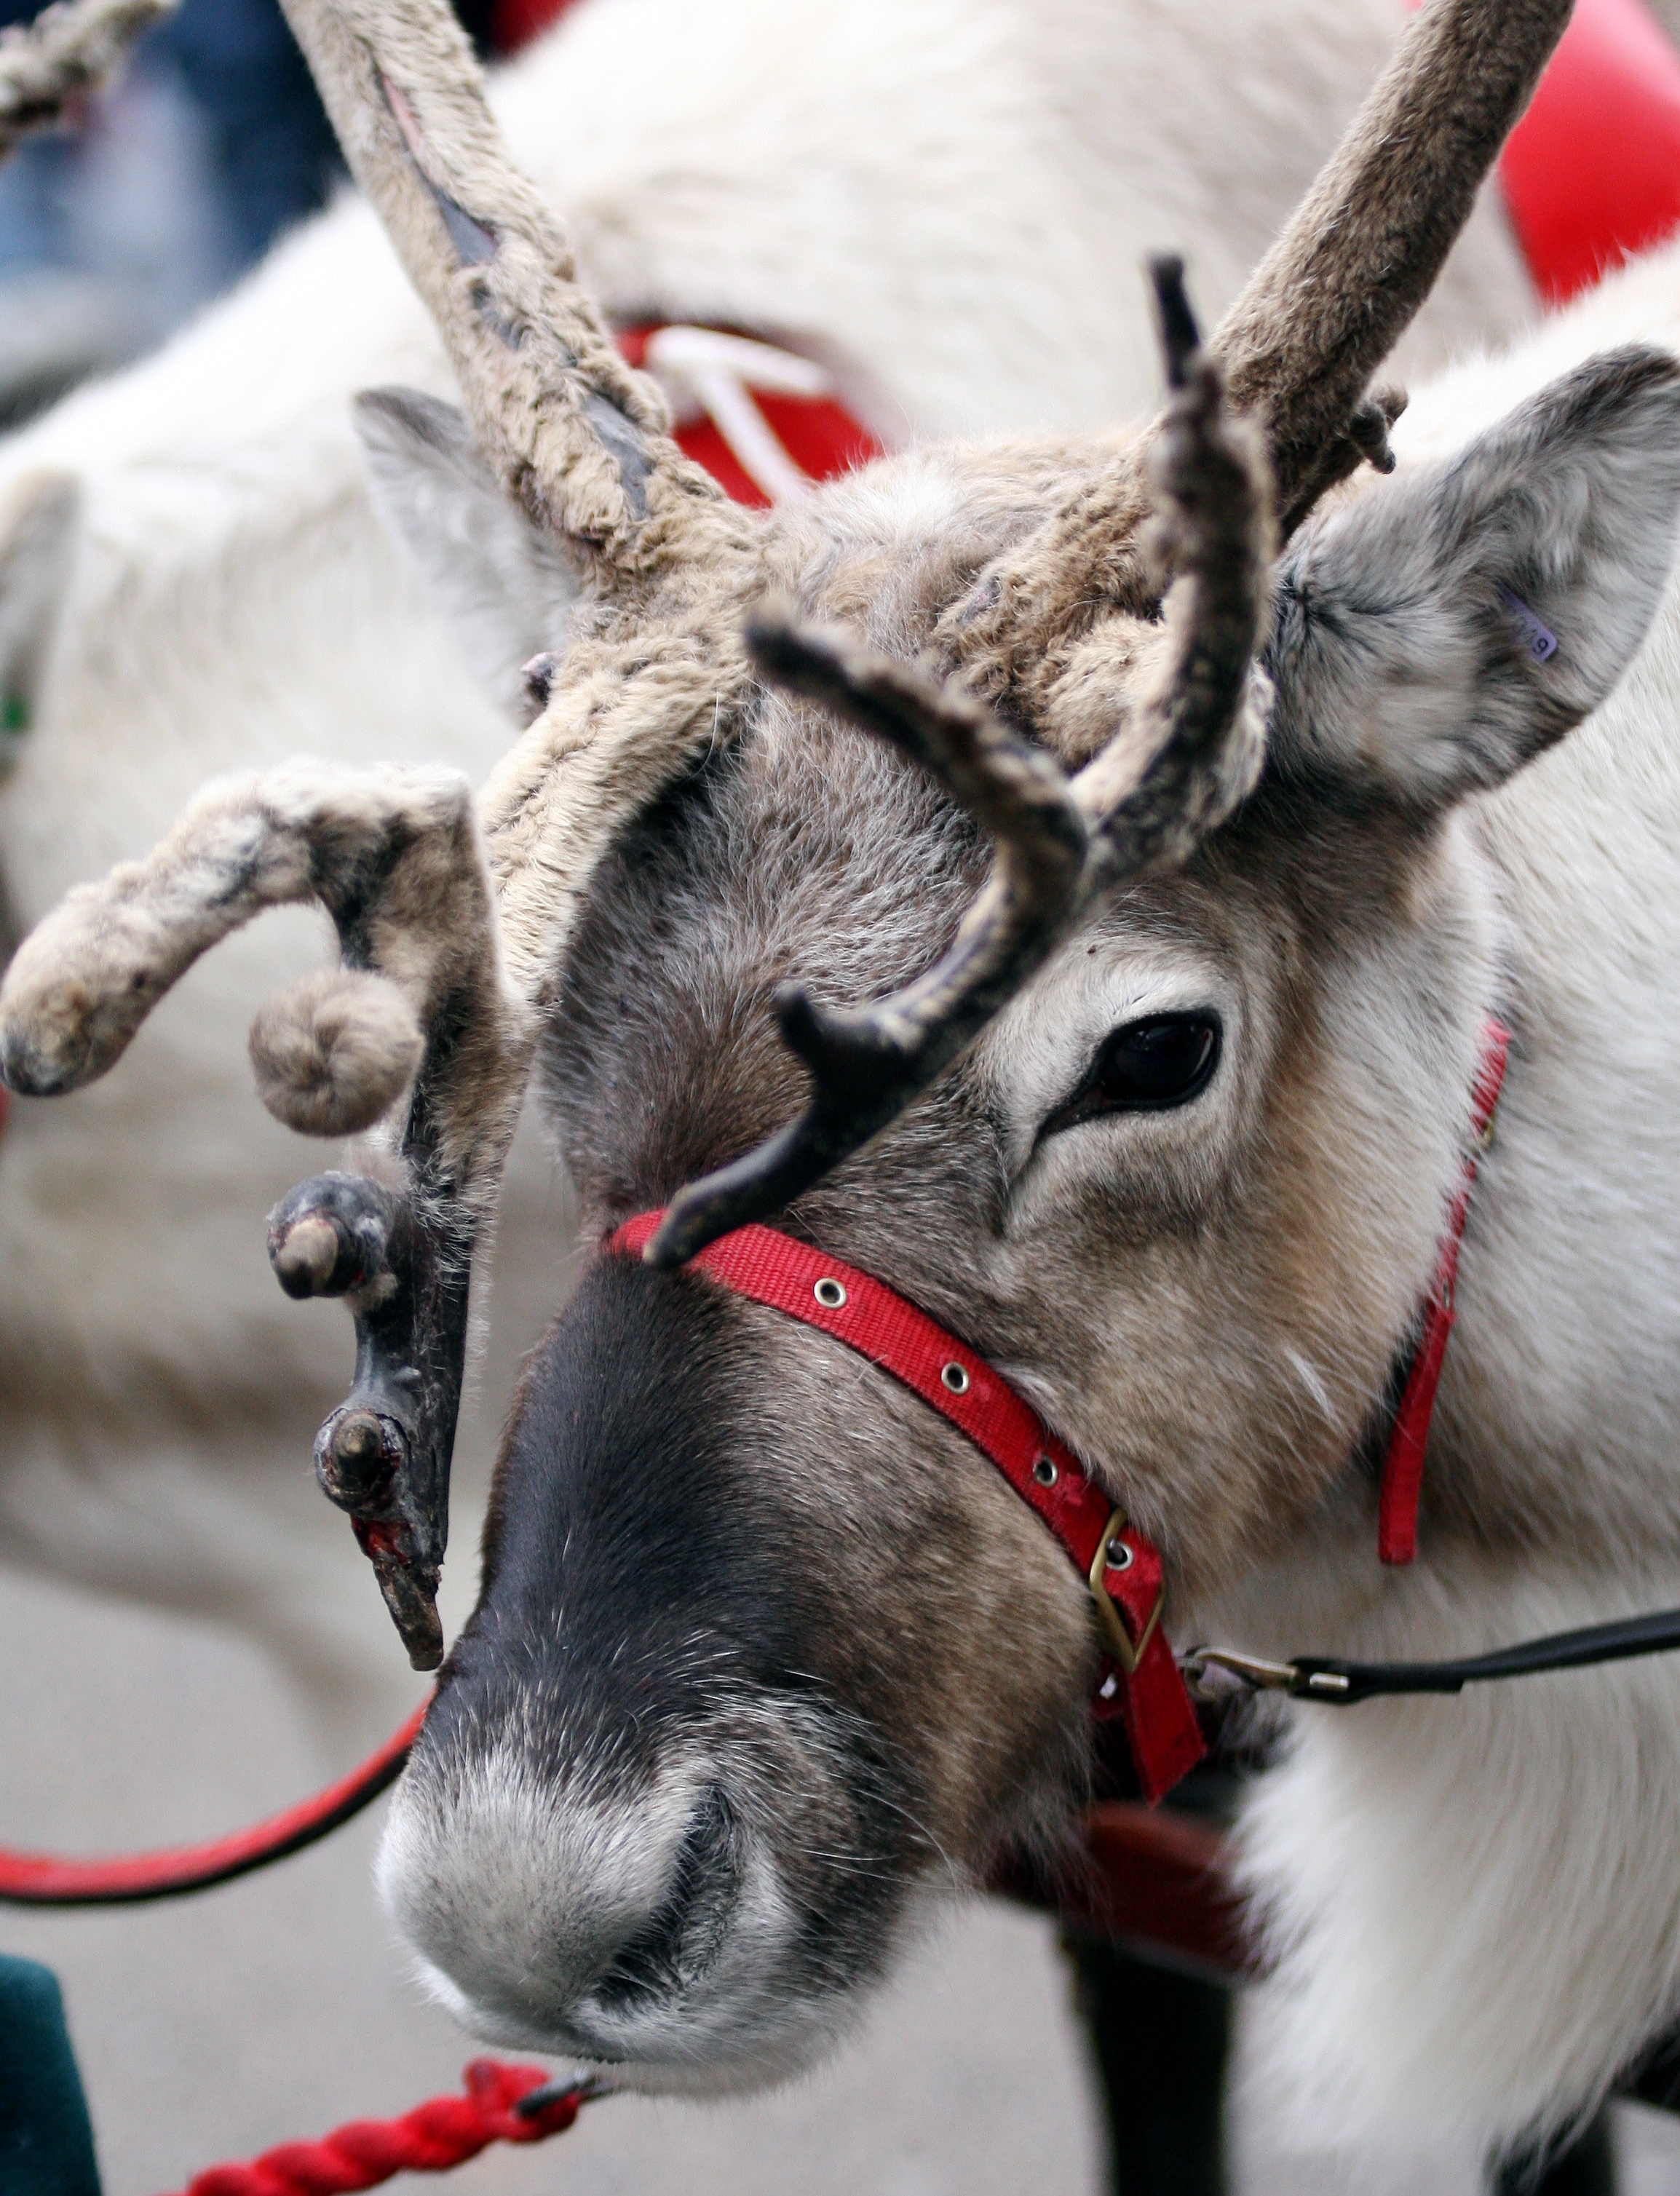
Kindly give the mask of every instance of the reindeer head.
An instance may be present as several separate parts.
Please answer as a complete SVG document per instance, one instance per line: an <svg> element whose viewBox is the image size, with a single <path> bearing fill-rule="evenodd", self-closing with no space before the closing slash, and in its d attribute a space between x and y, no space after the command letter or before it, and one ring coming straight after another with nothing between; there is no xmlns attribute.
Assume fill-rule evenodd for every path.
<svg viewBox="0 0 1680 2196"><path fill-rule="evenodd" d="M439 1656L432 1608L471 1259L533 1060L592 1232L668 1205L645 1262L602 1255L529 1362L503 1438L476 1614L450 1656L394 1810L381 1868L387 1897L448 2001L485 2034L630 2066L648 2082L742 2082L796 2064L841 2022L938 1884L980 1875L1004 1840L1053 1836L1084 1785L1096 1635L1087 1597L1049 1540L961 1435L820 1332L723 1292L684 1263L717 1234L765 1216L892 1284L1008 1373L1166 1552L1177 1615L1252 1573L1340 1483L1429 1265L1497 949L1465 809L1596 706L1640 641L1666 573L1680 483L1680 369L1628 351L1584 368L1443 465L1319 501L1368 455L1384 468L1393 405L1365 385L1424 292L1567 12L1567 0L1444 0L1419 20L1345 147L1205 351L1170 263L1156 272L1172 400L1153 430L1094 444L911 453L759 523L730 509L683 459L571 280L563 239L501 157L462 44L429 0L293 0L293 14L349 153L451 341L482 450L524 512L581 572L588 605L540 716L472 813L451 783L308 769L212 791L151 858L74 896L20 951L0 1003L7 1078L45 1091L102 1072L192 956L266 903L314 896L338 919L347 967L266 1008L252 1039L268 1102L324 1134L395 1112L383 1176L326 1176L275 1214L272 1246L289 1288L349 1295L361 1338L356 1390L317 1444L322 1480L354 1515L417 1662ZM1513 601L1557 641L1544 663L1526 651Z"/></svg>

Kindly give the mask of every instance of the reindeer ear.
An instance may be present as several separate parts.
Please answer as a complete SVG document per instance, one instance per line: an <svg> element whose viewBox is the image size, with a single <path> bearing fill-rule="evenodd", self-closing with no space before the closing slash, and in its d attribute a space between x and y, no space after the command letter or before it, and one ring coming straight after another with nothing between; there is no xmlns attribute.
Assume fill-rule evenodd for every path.
<svg viewBox="0 0 1680 2196"><path fill-rule="evenodd" d="M1607 697L1641 646L1669 575L1680 510L1680 363L1650 349L1631 348L1601 355L1546 389L1450 460L1400 476L1302 531L1280 565L1269 664L1278 687L1269 754L1280 776L1336 777L1428 808L1498 784L1568 731Z"/></svg>
<svg viewBox="0 0 1680 2196"><path fill-rule="evenodd" d="M563 647L578 583L551 537L528 521L513 504L478 451L464 415L455 407L412 390L389 388L363 393L354 400L355 423L367 458L375 504L386 523L418 564L429 592L453 627L471 667L498 702L522 726L538 714L522 678L522 668L533 656Z"/></svg>
<svg viewBox="0 0 1680 2196"><path fill-rule="evenodd" d="M0 769L30 729L74 554L78 527L80 489L73 476L42 471L24 476L0 501Z"/></svg>

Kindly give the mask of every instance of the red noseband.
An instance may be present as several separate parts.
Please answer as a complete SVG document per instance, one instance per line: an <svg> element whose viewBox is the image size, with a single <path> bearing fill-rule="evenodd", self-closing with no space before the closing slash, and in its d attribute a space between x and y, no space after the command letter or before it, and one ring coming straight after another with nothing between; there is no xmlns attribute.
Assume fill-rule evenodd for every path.
<svg viewBox="0 0 1680 2196"><path fill-rule="evenodd" d="M1123 1515L1001 1373L882 1282L776 1230L755 1223L713 1242L690 1263L733 1292L828 1333L896 1378L972 1440L1053 1533L1088 1586L1101 1631L1106 1657L1094 1712L1123 1717L1140 1785L1152 1802L1170 1789L1202 1757L1206 1748L1189 1695L1158 1621L1165 1589L1160 1552ZM655 1211L633 1217L609 1238L609 1251L639 1256L664 1215Z"/></svg>

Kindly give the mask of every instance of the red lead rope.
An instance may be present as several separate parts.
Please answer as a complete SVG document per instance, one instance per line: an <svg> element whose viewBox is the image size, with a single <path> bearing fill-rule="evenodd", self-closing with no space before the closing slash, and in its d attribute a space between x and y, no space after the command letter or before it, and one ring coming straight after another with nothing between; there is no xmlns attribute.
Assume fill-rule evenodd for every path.
<svg viewBox="0 0 1680 2196"><path fill-rule="evenodd" d="M180 2196L335 2196L373 2187L402 2172L443 2172L466 2162L495 2141L529 2144L569 2129L591 2092L581 2083L522 2112L521 2103L547 2087L548 2078L540 2069L482 2059L465 2069L465 2095L430 2099L395 2120L349 2122L316 2142L292 2142L277 2147L249 2162L214 2166L195 2176Z"/></svg>
<svg viewBox="0 0 1680 2196"><path fill-rule="evenodd" d="M1109 1651L1095 1712L1123 1717L1140 1785L1151 1801L1162 1798L1203 1756L1206 1747L1188 1692L1159 1622L1165 1589L1161 1554L1092 1481L1077 1459L994 1367L885 1284L778 1231L753 1224L723 1237L699 1254L690 1264L732 1291L829 1334L896 1378L974 1442L1057 1539L1089 1587ZM664 1216L655 1211L628 1221L610 1240L610 1250L638 1256Z"/></svg>

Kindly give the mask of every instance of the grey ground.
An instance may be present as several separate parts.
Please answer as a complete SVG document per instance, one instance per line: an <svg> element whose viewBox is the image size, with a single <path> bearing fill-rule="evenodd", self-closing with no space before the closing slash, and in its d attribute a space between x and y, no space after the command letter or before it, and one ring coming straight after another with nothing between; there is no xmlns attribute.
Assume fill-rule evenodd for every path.
<svg viewBox="0 0 1680 2196"><path fill-rule="evenodd" d="M368 1884L374 1822L367 1818L270 1874L172 1906L61 1916L0 1910L0 1947L45 1959L60 1970L91 2098L107 2196L160 2196L200 2167L363 2115L387 2115L453 2083L472 2047L414 1989ZM612 2099L542 2151L496 2152L451 2179L458 2196L1023 2196L1100 2188L1106 2168L1095 2100L1052 1928L1041 1919L989 1904L963 1910L882 2001L861 2035L820 2075L771 2098L709 2106ZM393 1673L391 1699L323 1719L250 1641L224 1628L107 1601L0 1569L0 1842L106 1849L176 1841L227 1829L294 1799L347 1765L347 1738L372 1743L401 1710L404 1683ZM1390 2184L1412 2196L1470 2196L1475 2179L1464 2164L1422 2157L1340 2166L1279 2155L1253 2121L1234 2131L1242 2196L1366 2196ZM1629 2196L1680 2193L1680 2122L1628 2112L1619 2123Z"/></svg>

